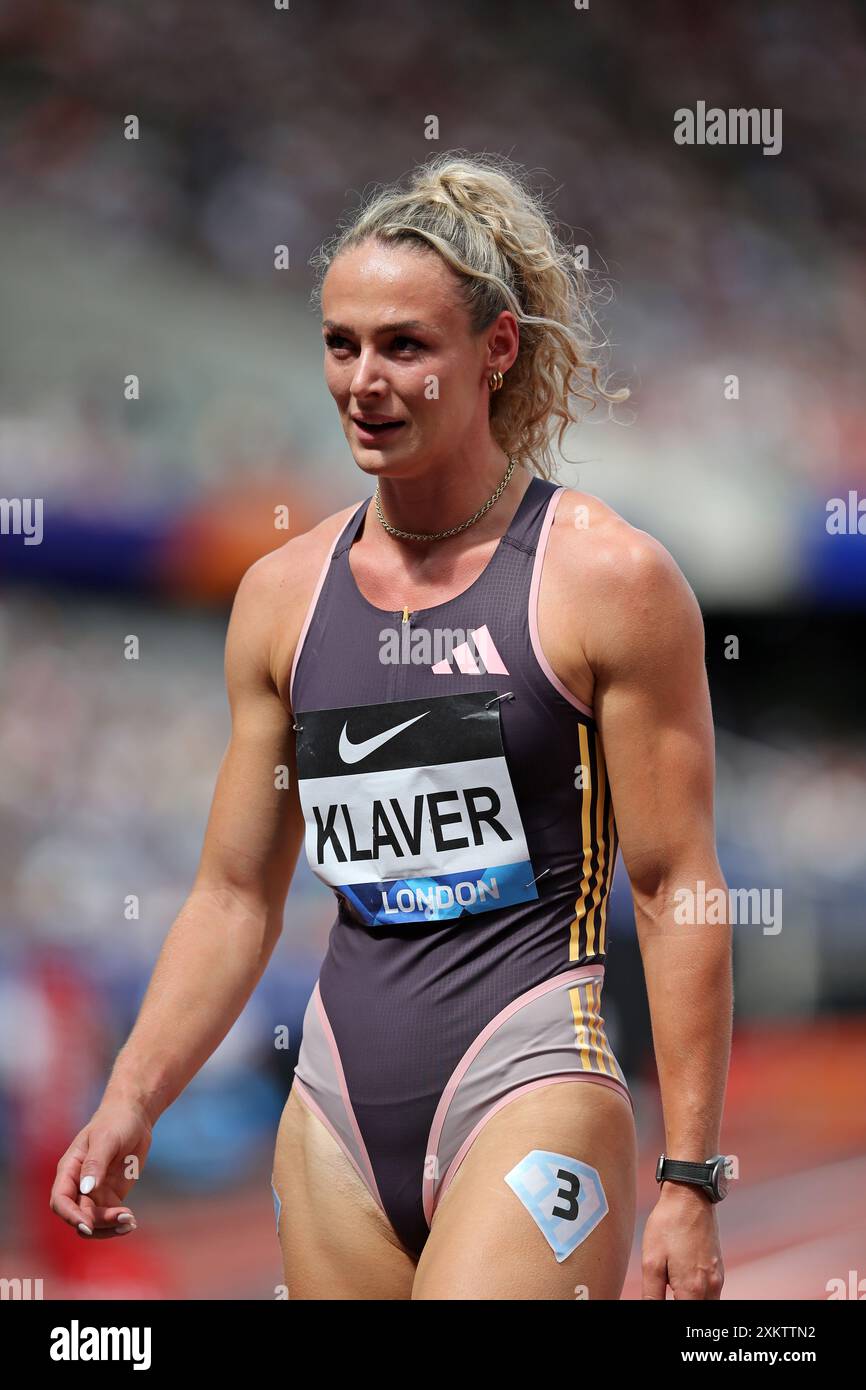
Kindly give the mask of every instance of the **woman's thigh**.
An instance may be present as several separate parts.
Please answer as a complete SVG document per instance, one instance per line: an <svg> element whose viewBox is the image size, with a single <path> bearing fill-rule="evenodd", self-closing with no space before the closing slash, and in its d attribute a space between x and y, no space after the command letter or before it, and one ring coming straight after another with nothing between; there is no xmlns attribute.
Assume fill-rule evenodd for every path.
<svg viewBox="0 0 866 1390"><path fill-rule="evenodd" d="M524 1092L491 1117L473 1143L433 1216L430 1235L419 1260L412 1299L618 1299L624 1282L634 1234L636 1186L636 1136L631 1107L623 1095L598 1083L576 1078ZM607 1212L593 1226L593 1219L607 1204Z"/></svg>
<svg viewBox="0 0 866 1390"><path fill-rule="evenodd" d="M280 1201L279 1234L284 1266L284 1277L290 1299L409 1300L416 1265L397 1240L387 1219L329 1131L292 1090L287 1100L278 1129L272 1181Z"/></svg>

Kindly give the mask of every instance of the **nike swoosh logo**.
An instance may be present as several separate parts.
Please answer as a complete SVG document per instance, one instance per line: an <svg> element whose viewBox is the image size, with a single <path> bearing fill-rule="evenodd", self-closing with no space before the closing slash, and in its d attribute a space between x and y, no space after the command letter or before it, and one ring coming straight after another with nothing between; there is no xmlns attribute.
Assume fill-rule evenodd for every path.
<svg viewBox="0 0 866 1390"><path fill-rule="evenodd" d="M356 763L362 760L391 739L426 715L429 710L417 716L360 743L352 743L347 734L347 723L344 724L339 741L339 754L342 760L347 763Z"/></svg>

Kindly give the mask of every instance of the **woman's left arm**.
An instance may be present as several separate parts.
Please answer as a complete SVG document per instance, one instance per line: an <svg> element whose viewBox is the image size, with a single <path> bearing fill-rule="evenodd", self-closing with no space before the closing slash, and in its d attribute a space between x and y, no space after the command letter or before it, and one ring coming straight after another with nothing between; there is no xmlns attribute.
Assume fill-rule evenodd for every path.
<svg viewBox="0 0 866 1390"><path fill-rule="evenodd" d="M665 1124L665 1153L673 1159L700 1162L720 1152L720 1130L730 1053L733 1000L729 913L705 912L706 901L730 901L716 854L714 815L714 733L705 664L703 620L695 596L667 550L646 533L617 525L609 543L597 548L592 585L596 601L585 638L586 656L595 674L594 709L603 744L621 849L631 883L639 942L646 981ZM677 1299L719 1299L724 1277L715 1206L698 1187L665 1181L645 1229L643 1243L643 1298L665 1299L668 1284Z"/></svg>

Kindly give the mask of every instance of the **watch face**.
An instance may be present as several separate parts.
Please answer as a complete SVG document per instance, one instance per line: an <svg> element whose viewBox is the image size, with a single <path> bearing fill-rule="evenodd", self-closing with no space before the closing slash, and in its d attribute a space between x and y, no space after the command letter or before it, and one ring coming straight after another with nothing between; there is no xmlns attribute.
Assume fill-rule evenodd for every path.
<svg viewBox="0 0 866 1390"><path fill-rule="evenodd" d="M721 1157L717 1164L713 1175L714 1179L713 1184L720 1200L725 1198L728 1192L728 1181L725 1170L725 1159Z"/></svg>

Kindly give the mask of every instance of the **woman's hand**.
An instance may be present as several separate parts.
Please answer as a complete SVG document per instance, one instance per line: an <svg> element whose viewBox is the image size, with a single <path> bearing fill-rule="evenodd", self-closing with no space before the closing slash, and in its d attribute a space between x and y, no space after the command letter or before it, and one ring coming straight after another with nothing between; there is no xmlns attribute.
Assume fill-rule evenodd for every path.
<svg viewBox="0 0 866 1390"><path fill-rule="evenodd" d="M724 1280L724 1271L720 1246L716 1208L701 1189L667 1181L645 1226L642 1250L643 1299L664 1299L669 1284L676 1300L719 1300Z"/></svg>
<svg viewBox="0 0 866 1390"><path fill-rule="evenodd" d="M51 1210L76 1230L83 1239L116 1237L136 1228L135 1217L123 1200L141 1171L152 1141L152 1123L142 1106L127 1100L105 1099L86 1127L81 1130L59 1161L50 1201Z"/></svg>

